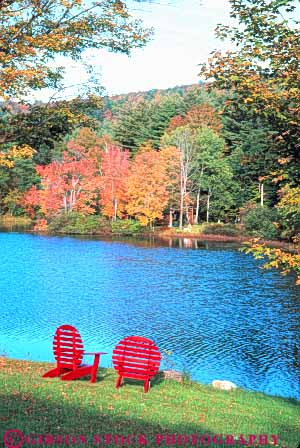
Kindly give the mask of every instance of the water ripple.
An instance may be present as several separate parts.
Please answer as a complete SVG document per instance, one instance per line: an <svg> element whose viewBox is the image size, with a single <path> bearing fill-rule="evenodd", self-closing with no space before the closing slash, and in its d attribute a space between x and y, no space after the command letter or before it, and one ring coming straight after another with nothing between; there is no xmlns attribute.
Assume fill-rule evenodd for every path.
<svg viewBox="0 0 300 448"><path fill-rule="evenodd" d="M52 336L57 326L63 323L73 324L79 329L87 350L102 350L110 353L101 361L103 366L111 366L111 350L121 338L135 333L154 339L161 350L173 350L169 362L174 368L187 370L194 379L207 383L217 378L230 380L243 387L281 396L300 398L300 358L300 292L289 277L283 278L275 271L266 272L259 269L261 263L229 246L197 243L198 250L164 246L151 247L147 244L76 239L67 237L41 237L33 235L12 233L0 233L0 252L1 256L0 279L1 312L0 319L0 352L17 358L52 361Z"/></svg>

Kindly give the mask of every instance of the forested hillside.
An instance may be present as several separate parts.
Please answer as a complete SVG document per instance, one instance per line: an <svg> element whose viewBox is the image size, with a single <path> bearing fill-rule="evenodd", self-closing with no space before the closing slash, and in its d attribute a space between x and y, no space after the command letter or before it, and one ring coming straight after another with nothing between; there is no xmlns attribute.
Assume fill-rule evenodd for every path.
<svg viewBox="0 0 300 448"><path fill-rule="evenodd" d="M156 222L184 225L206 221L230 223L244 221L249 229L269 238L281 235L290 238L298 232L297 223L287 225L285 219L292 197L297 191L297 179L286 173L298 170L298 162L289 153L280 158L270 150L279 137L275 127L270 130L262 121L259 126L251 119L235 117L227 106L233 102L233 92L214 88L209 85L201 84L87 100L77 100L27 106L10 102L2 103L1 128L2 147L0 163L1 213L19 216L25 214L38 221L42 219L44 227L61 213L70 212L86 215L101 215L112 220L134 218L142 224L152 226Z"/></svg>

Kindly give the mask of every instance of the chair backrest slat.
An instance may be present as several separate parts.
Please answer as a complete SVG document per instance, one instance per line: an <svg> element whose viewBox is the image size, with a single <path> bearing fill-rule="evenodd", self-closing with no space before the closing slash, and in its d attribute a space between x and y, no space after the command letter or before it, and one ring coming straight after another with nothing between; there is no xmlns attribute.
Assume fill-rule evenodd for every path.
<svg viewBox="0 0 300 448"><path fill-rule="evenodd" d="M120 375L126 377L127 374L130 377L143 377L151 379L158 372L160 364L161 356L158 347L150 339L138 336L129 336L118 343L118 344L113 351L113 355L112 359L114 368L118 371Z"/></svg>
<svg viewBox="0 0 300 448"><path fill-rule="evenodd" d="M58 327L55 334L53 342L53 349L55 358L57 362L58 367L63 368L68 368L74 369L81 364L83 356L83 343L80 335L78 331L75 327L68 325L63 325Z"/></svg>

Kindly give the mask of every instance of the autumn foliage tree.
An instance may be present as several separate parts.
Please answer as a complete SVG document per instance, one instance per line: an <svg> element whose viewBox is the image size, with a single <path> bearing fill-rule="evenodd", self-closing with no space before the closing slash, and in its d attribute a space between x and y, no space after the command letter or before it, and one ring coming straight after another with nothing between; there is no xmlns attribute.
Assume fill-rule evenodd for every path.
<svg viewBox="0 0 300 448"><path fill-rule="evenodd" d="M15 166L15 162L16 160L25 159L31 159L36 151L28 145L21 145L19 146L13 146L4 151L0 151L0 166L8 168L12 168Z"/></svg>
<svg viewBox="0 0 300 448"><path fill-rule="evenodd" d="M106 135L99 137L95 131L86 127L78 129L75 136L66 143L67 151L69 155L77 160L84 159L92 159L96 167L100 169L102 162L103 154L108 151L109 146L111 146L112 142L110 136ZM62 145L64 148L65 144Z"/></svg>
<svg viewBox="0 0 300 448"><path fill-rule="evenodd" d="M300 240L300 187L291 188L288 184L285 188L280 191L280 200L277 205L278 210L282 219L282 235L283 237L292 239L299 244Z"/></svg>
<svg viewBox="0 0 300 448"><path fill-rule="evenodd" d="M61 211L66 212L79 211L88 214L94 213L94 192L93 185L94 165L91 160L86 159L76 160L70 157L65 153L61 161L55 161L45 166L37 166L36 169L41 178L41 189L37 189L34 185L25 195L24 200L25 207L32 212L38 206L42 214L47 217L51 217Z"/></svg>
<svg viewBox="0 0 300 448"><path fill-rule="evenodd" d="M276 248L272 248L268 247L262 242L258 239L255 240L248 242L248 247L243 248L243 252L250 253L257 259L264 259L267 261L263 266L264 269L278 269L281 274L285 276L292 273L295 277L295 284L299 286L300 284L300 253L292 253Z"/></svg>
<svg viewBox="0 0 300 448"><path fill-rule="evenodd" d="M128 175L129 159L128 151L124 151L119 147L113 144L110 137L107 135L100 137L92 130L88 128L81 128L75 137L67 142L67 146L68 154L78 160L86 159L90 161L94 164L95 171L94 178L94 187L97 187L96 201L101 208L102 213L113 220L123 216L124 208L124 203L126 196L126 180Z"/></svg>
<svg viewBox="0 0 300 448"><path fill-rule="evenodd" d="M214 108L214 107L207 103L204 103L199 105L195 105L187 112L185 116L176 116L171 118L167 131L167 133L179 127L187 125L192 129L211 128L214 132L219 133L222 127L220 116Z"/></svg>
<svg viewBox="0 0 300 448"><path fill-rule="evenodd" d="M174 212L178 209L178 205L180 202L180 178L181 166L180 153L179 149L175 146L166 146L160 149L160 155L162 160L163 166L165 166L166 173L166 177L165 186L168 193L168 202L167 207L169 214L169 227L173 226Z"/></svg>
<svg viewBox="0 0 300 448"><path fill-rule="evenodd" d="M92 3L87 0L50 0L46 1L36 0L5 0L0 3L0 97L6 98L22 96L31 89L40 89L44 87L56 87L63 77L64 73L62 67L56 68L49 63L58 55L68 56L75 60L80 59L82 52L89 48L106 48L112 51L120 52L128 54L132 48L143 46L149 38L151 31L143 28L139 20L134 20L129 13L124 2L120 0L110 0L96 1Z"/></svg>
<svg viewBox="0 0 300 448"><path fill-rule="evenodd" d="M7 213L12 214L18 212L18 208L22 210L21 205L22 193L38 179L35 173L34 165L32 159L35 153L35 151L28 145L23 144L7 147L0 152L0 213Z"/></svg>
<svg viewBox="0 0 300 448"><path fill-rule="evenodd" d="M223 116L237 122L246 121L251 122L252 127L266 128L267 137L271 136L265 149L260 155L262 161L271 157L273 168L281 168L279 161L284 157L286 161L285 170L291 177L299 174L297 163L299 153L300 119L299 97L300 93L300 37L299 22L296 18L297 1L291 0L230 0L231 8L231 17L237 21L237 26L218 26L217 31L217 36L222 39L230 39L234 45L234 49L224 53L217 51L213 53L207 64L203 64L201 73L208 79L213 79L211 86L231 92L225 104Z"/></svg>
<svg viewBox="0 0 300 448"><path fill-rule="evenodd" d="M126 206L126 210L128 214L138 219L143 226L149 225L153 230L155 220L163 218L163 212L167 205L169 196L166 186L166 168L160 153L156 151L142 151L137 153L131 165L127 185L127 191L128 201Z"/></svg>
<svg viewBox="0 0 300 448"><path fill-rule="evenodd" d="M121 148L114 145L109 145L107 149L103 154L101 173L102 173L101 180L101 195L102 213L110 218L114 221L119 217L120 219L124 214L124 210L127 196L126 185L129 167L129 152L121 149Z"/></svg>
<svg viewBox="0 0 300 448"><path fill-rule="evenodd" d="M172 131L178 127L184 126L186 123L186 117L180 115L176 115L170 119L169 124L166 130L167 132L171 132Z"/></svg>

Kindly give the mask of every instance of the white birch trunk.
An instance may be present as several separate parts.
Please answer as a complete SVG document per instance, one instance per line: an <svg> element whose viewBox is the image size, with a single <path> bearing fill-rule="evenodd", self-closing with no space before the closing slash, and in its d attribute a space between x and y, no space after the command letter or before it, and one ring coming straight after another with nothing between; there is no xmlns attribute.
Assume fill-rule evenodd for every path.
<svg viewBox="0 0 300 448"><path fill-rule="evenodd" d="M210 213L210 200L211 194L212 193L208 192L207 201L207 209L206 218L206 222L209 223Z"/></svg>

